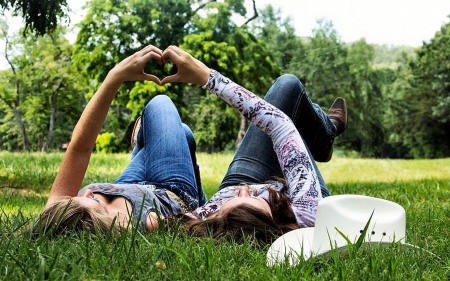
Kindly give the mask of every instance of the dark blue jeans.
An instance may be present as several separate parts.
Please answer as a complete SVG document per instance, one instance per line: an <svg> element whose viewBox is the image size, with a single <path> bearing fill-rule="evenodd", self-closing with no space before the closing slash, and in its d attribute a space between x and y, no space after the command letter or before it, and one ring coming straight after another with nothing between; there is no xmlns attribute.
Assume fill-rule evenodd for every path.
<svg viewBox="0 0 450 281"><path fill-rule="evenodd" d="M336 127L319 105L312 103L307 92L302 84L296 76L287 74L277 79L267 93L264 99L281 110L290 117L296 126L305 143L311 158L314 153L324 149L331 149L336 133ZM242 183L255 184L260 184L272 179L274 176L283 178L283 174L276 155L271 138L251 123L235 155L219 188L219 190L225 187ZM317 173L320 184L323 197L329 196L330 193L314 160L313 164Z"/></svg>
<svg viewBox="0 0 450 281"><path fill-rule="evenodd" d="M177 194L184 194L199 202L199 206L203 205L206 201L201 185L199 168L196 157L196 144L192 131L187 125L182 123L177 110L171 99L167 96L163 95L158 95L151 100L146 106L142 114L141 125L137 138L137 143L133 150L131 161L116 181L116 183L155 184L160 184L167 187Z"/></svg>

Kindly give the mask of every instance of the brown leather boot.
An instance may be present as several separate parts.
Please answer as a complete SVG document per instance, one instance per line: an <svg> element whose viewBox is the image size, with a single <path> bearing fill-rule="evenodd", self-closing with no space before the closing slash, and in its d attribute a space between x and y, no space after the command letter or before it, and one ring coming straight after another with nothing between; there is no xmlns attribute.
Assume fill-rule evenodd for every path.
<svg viewBox="0 0 450 281"><path fill-rule="evenodd" d="M328 112L329 117L336 127L337 131L336 136L342 134L345 130L347 126L347 110L346 103L345 99L338 97L334 102L330 108ZM318 149L311 150L314 159L318 162L327 162L331 160L333 153L333 143L331 143L325 147Z"/></svg>
<svg viewBox="0 0 450 281"><path fill-rule="evenodd" d="M344 98L338 97L329 109L328 114L329 117L336 127L337 128L337 132L336 136L338 136L342 134L345 130L347 126L347 110L346 101Z"/></svg>
<svg viewBox="0 0 450 281"><path fill-rule="evenodd" d="M131 147L134 148L137 143L137 138L139 130L141 126L141 116L139 116L136 120L134 126L131 139Z"/></svg>

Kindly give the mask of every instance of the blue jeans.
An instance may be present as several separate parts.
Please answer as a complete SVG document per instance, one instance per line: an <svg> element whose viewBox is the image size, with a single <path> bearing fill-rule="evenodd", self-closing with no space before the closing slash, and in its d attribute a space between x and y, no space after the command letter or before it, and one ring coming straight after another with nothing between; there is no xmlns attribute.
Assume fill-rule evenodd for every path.
<svg viewBox="0 0 450 281"><path fill-rule="evenodd" d="M182 198L190 197L191 200L198 201L198 205L203 205L206 201L201 185L199 168L195 154L196 146L195 140L191 130L188 126L182 123L177 110L170 98L164 95L158 95L151 100L146 106L142 113L141 126L138 133L136 146L133 148L131 161L116 181L116 183L129 183L146 185L151 184L164 187L178 195Z"/></svg>
<svg viewBox="0 0 450 281"><path fill-rule="evenodd" d="M294 75L286 74L277 79L267 93L264 99L281 110L290 117L296 126L306 145L309 155L313 158L314 153L322 152L327 149L332 149L332 144L336 135L336 127L319 105L312 103L302 83ZM251 123L235 155L219 188L219 190L228 186L235 185L242 183L255 184L263 183L276 177L284 178L276 155L271 138ZM329 196L330 193L314 160L312 162L317 173L323 197Z"/></svg>

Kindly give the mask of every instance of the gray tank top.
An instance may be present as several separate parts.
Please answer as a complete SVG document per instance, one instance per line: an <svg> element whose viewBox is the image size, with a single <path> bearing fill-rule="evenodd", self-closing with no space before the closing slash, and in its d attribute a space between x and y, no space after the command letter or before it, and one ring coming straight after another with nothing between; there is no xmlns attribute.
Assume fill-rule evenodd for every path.
<svg viewBox="0 0 450 281"><path fill-rule="evenodd" d="M155 212L163 218L165 218L178 215L183 213L180 204L168 196L165 188L161 188L155 185L122 184L98 183L94 183L86 186L79 191L78 196L80 196L86 189L90 189L94 193L98 193L113 196L121 196L129 200L132 206L132 215L134 224L140 227L145 227L147 217L150 212Z"/></svg>

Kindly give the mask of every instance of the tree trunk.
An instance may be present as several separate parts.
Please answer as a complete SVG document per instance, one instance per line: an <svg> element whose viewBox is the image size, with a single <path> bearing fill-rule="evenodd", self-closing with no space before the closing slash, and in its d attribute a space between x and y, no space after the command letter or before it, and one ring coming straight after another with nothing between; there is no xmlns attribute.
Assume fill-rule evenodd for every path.
<svg viewBox="0 0 450 281"><path fill-rule="evenodd" d="M25 152L29 152L30 151L30 147L28 138L26 132L19 110L16 108L14 108L12 109L16 118L17 123L19 127L19 130L23 140L23 149Z"/></svg>
<svg viewBox="0 0 450 281"><path fill-rule="evenodd" d="M18 80L16 70L13 63L11 61L8 54L9 39L7 35L7 32L3 31L4 35L5 45L5 51L4 56L10 66L13 73L15 82L14 82L16 90L16 97L14 103L5 102L13 111L16 118L17 124L18 124L20 133L23 139L23 148L25 152L30 152L30 147L29 142L24 125L22 120L21 115L19 108L20 104L21 104L20 93L21 90L19 81Z"/></svg>
<svg viewBox="0 0 450 281"><path fill-rule="evenodd" d="M62 79L61 79L58 84L57 88L53 91L51 98L51 107L49 119L49 126L46 141L42 148L41 152L47 152L51 141L54 129L55 123L57 103L57 97L58 93L62 86Z"/></svg>

